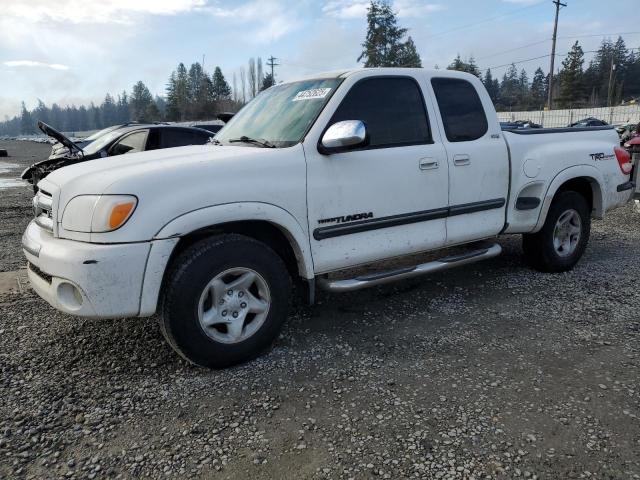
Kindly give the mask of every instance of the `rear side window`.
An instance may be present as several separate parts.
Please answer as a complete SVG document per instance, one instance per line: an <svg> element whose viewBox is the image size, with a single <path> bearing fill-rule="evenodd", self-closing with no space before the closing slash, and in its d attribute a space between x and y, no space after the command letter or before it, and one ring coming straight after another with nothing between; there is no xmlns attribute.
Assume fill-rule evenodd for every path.
<svg viewBox="0 0 640 480"><path fill-rule="evenodd" d="M199 145L207 143L209 137L205 132L201 133L168 128L170 129L161 129L161 148L168 148L191 145Z"/></svg>
<svg viewBox="0 0 640 480"><path fill-rule="evenodd" d="M433 78L431 81L443 121L446 137L451 142L459 142L476 140L485 135L488 130L487 118L480 99L474 86L466 80L450 78Z"/></svg>
<svg viewBox="0 0 640 480"><path fill-rule="evenodd" d="M431 139L429 127L422 94L418 85L413 79L402 77L386 77L365 79L355 84L347 94L334 114L330 124L345 120L360 120L365 123L370 140L369 147L386 147L430 143Z"/></svg>

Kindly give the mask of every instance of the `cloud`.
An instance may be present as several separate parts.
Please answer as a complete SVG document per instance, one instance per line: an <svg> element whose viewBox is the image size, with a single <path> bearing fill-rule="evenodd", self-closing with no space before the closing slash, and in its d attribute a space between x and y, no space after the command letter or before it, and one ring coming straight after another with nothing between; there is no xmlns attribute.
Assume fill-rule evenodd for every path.
<svg viewBox="0 0 640 480"><path fill-rule="evenodd" d="M367 0L329 0L323 5L322 10L324 14L330 17L344 20L359 19L366 19L367 9L371 3ZM400 18L421 17L433 12L444 10L444 6L440 4L425 3L418 0L395 0L392 4L392 8Z"/></svg>
<svg viewBox="0 0 640 480"><path fill-rule="evenodd" d="M206 5L206 0L55 0L11 0L8 5L3 5L3 17L12 17L33 23L42 22L53 22L78 24L85 23L131 23L133 14L164 15L173 15L197 9Z"/></svg>
<svg viewBox="0 0 640 480"><path fill-rule="evenodd" d="M298 14L295 6L285 4L276 0L254 0L229 8L217 6L209 6L202 9L215 17L224 19L229 24L251 24L251 31L246 35L246 39L259 43L271 42L303 27L304 21Z"/></svg>
<svg viewBox="0 0 640 480"><path fill-rule="evenodd" d="M537 3L541 3L541 1L539 0L503 0L504 2L513 4L524 5L532 5Z"/></svg>
<svg viewBox="0 0 640 480"><path fill-rule="evenodd" d="M330 0L322 7L322 11L327 15L334 18L343 19L361 19L366 17L367 9L369 5L369 1Z"/></svg>
<svg viewBox="0 0 640 480"><path fill-rule="evenodd" d="M2 63L9 68L24 67L29 67L46 68L56 70L69 70L69 67L67 65L51 63L46 63L37 61L27 60L17 60L13 61L6 61Z"/></svg>

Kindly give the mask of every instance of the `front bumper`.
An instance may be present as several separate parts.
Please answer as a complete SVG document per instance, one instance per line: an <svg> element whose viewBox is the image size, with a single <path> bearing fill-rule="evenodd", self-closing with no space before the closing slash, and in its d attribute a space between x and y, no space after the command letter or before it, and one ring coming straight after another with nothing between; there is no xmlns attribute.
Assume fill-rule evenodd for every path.
<svg viewBox="0 0 640 480"><path fill-rule="evenodd" d="M53 307L67 313L84 317L111 318L152 314L155 310L160 284L158 270L163 271L172 248L177 239L123 244L95 244L56 238L32 221L24 233L22 241L24 253L29 263L28 277L34 290ZM148 279L145 286L145 275L148 263L153 266L153 278ZM156 252L152 260L149 255L152 249Z"/></svg>

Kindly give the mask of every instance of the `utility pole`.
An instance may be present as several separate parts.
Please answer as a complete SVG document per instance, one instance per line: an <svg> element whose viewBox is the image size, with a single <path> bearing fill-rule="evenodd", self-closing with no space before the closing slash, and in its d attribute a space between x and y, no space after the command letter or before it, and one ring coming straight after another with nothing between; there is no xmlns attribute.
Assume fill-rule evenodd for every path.
<svg viewBox="0 0 640 480"><path fill-rule="evenodd" d="M552 50L551 54L550 67L548 87L548 109L551 110L552 108L553 82L554 69L555 55L559 12L561 6L566 7L567 3L563 3L559 0L555 0L552 2L556 7L555 18L553 35L552 40Z"/></svg>
<svg viewBox="0 0 640 480"><path fill-rule="evenodd" d="M611 107L612 101L613 91L612 84L614 73L616 66L614 62L614 59L612 57L610 72L608 86L608 106Z"/></svg>
<svg viewBox="0 0 640 480"><path fill-rule="evenodd" d="M274 67L279 65L280 64L274 62L278 59L275 57L274 57L271 55L266 63L266 65L270 67L271 69L271 76L274 83L275 85Z"/></svg>

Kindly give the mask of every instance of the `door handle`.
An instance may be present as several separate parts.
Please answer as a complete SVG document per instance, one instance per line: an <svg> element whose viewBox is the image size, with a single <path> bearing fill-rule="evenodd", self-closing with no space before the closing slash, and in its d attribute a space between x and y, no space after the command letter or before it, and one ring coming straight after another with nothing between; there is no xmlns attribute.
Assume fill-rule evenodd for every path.
<svg viewBox="0 0 640 480"><path fill-rule="evenodd" d="M439 163L438 161L428 157L426 158L422 158L419 162L419 166L420 170L428 170L435 169L439 168Z"/></svg>
<svg viewBox="0 0 640 480"><path fill-rule="evenodd" d="M457 166L465 166L470 164L471 162L470 156L466 154L456 154L458 155L454 155L454 165Z"/></svg>

